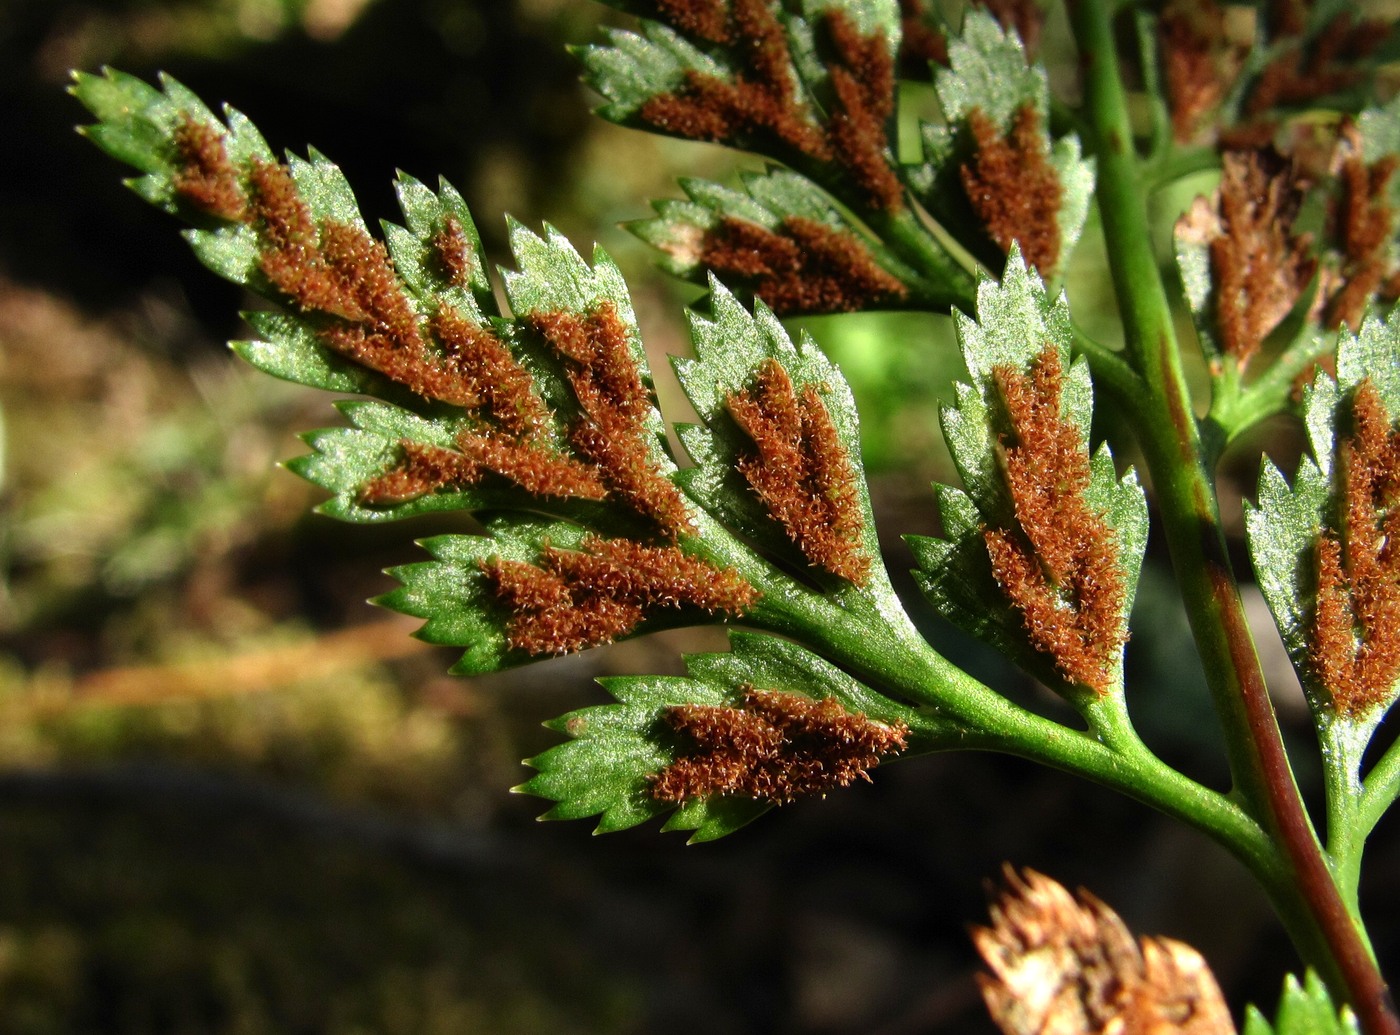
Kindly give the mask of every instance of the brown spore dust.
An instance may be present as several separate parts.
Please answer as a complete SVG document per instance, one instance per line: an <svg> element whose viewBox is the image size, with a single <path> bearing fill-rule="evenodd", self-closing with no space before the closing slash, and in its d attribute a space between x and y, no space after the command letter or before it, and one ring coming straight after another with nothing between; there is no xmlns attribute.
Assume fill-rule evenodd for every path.
<svg viewBox="0 0 1400 1035"><path fill-rule="evenodd" d="M1127 591L1119 563L1117 538L1101 514L1094 511L1084 497L1090 482L1090 463L1077 427L1060 415L1064 376L1058 348L1048 344L1026 374L1006 364L992 371L1012 429L1001 442L1006 484L1013 504L1017 528L985 528L983 533L994 575L1010 603L1021 615L1030 645L1049 656L1064 679L1104 695L1112 686L1117 659L1128 634L1121 616Z"/></svg>
<svg viewBox="0 0 1400 1035"><path fill-rule="evenodd" d="M1222 347L1242 368L1295 305L1318 268L1311 254L1311 236L1292 232L1304 196L1292 166L1271 150L1252 152L1227 152L1223 157L1223 171L1218 200L1218 230L1208 243L1211 274L1216 294L1216 321Z"/></svg>
<svg viewBox="0 0 1400 1035"><path fill-rule="evenodd" d="M720 4L680 0L657 0L657 15L679 31L708 43L726 44L740 66L730 79L690 71L680 89L652 97L638 110L637 118L650 127L687 138L778 150L838 166L850 182L860 204L873 211L894 212L903 206L903 190L888 157L886 124L894 110L895 63L882 31L864 37L845 13L835 9L824 12L820 23L831 92L831 110L823 121L799 92L784 29L771 0L732 0L722 29Z"/></svg>
<svg viewBox="0 0 1400 1035"><path fill-rule="evenodd" d="M731 81L690 71L681 90L650 98L637 113L640 120L652 127L687 138L719 142L772 142L808 157L830 161L831 155L827 141L810 108L798 97L790 63L785 32L769 0L732 0L726 35L743 65Z"/></svg>
<svg viewBox="0 0 1400 1035"><path fill-rule="evenodd" d="M237 168L228 156L224 134L220 129L183 112L172 132L172 140L179 165L172 176L172 187L180 199L214 217L231 222L243 221L247 208L247 201Z"/></svg>
<svg viewBox="0 0 1400 1035"><path fill-rule="evenodd" d="M567 379L582 412L569 429L570 444L596 468L611 493L657 524L658 529L671 538L685 534L693 528L688 507L680 493L655 460L647 420L652 408L651 395L631 350L628 329L611 301L605 300L587 314L564 311L530 313L526 320L565 362Z"/></svg>
<svg viewBox="0 0 1400 1035"><path fill-rule="evenodd" d="M686 555L678 547L645 545L629 540L588 536L578 551L546 547L538 564L496 558L483 561L480 567L495 597L508 612L506 632L508 646L535 656L562 654L608 643L635 630L651 613L689 608L739 617L756 602L757 593L735 570L718 568L704 560Z"/></svg>
<svg viewBox="0 0 1400 1035"><path fill-rule="evenodd" d="M905 724L875 722L860 712L849 712L834 696L818 700L798 694L747 687L740 706L679 705L666 710L665 721L689 743L675 761L651 778L650 793L658 800L677 803L716 796L740 796L782 805L803 797L820 796L860 779L869 780L869 772L884 759L907 749L909 729Z"/></svg>
<svg viewBox="0 0 1400 1035"><path fill-rule="evenodd" d="M399 458L388 470L365 485L360 492L360 504L368 506L396 505L442 490L459 490L479 484L487 474L497 474L535 496L592 500L603 500L608 493L595 468L539 443L516 438L488 429L458 433L454 449L406 440L399 442Z"/></svg>
<svg viewBox="0 0 1400 1035"><path fill-rule="evenodd" d="M974 148L972 156L960 169L962 184L988 235L1005 253L1017 241L1026 261L1048 279L1059 261L1062 243L1059 221L1063 192L1057 173L1049 161L1046 138L1042 130L1040 116L1033 105L1027 104L1017 110L1005 135L981 108L972 108L967 117Z"/></svg>
<svg viewBox="0 0 1400 1035"><path fill-rule="evenodd" d="M461 221L454 215L449 214L444 220L441 228L431 241L431 247L438 263L448 282L456 287L469 288L473 274L478 272L477 262L471 242Z"/></svg>
<svg viewBox="0 0 1400 1035"><path fill-rule="evenodd" d="M903 300L908 294L903 283L880 267L858 237L813 219L789 215L773 230L735 217L724 217L702 238L700 263L731 285L743 284L781 316L856 311Z"/></svg>
<svg viewBox="0 0 1400 1035"><path fill-rule="evenodd" d="M1352 430L1337 448L1337 459L1340 476L1339 528L1325 529L1317 544L1318 585L1309 646L1309 662L1337 712L1346 717L1361 717L1392 700L1395 683L1400 676L1400 437L1373 382L1364 378L1356 388L1350 404Z"/></svg>
<svg viewBox="0 0 1400 1035"><path fill-rule="evenodd" d="M859 32L853 20L839 8L827 11L823 23L835 60L827 66L836 103L826 126L831 150L852 181L864 206L876 211L895 212L903 206L903 189L887 155L887 124L895 109L895 65L883 31L866 37Z"/></svg>
<svg viewBox="0 0 1400 1035"><path fill-rule="evenodd" d="M861 586L867 581L872 560L863 545L863 519L856 474L816 385L805 385L799 395L786 370L776 359L767 359L757 369L750 387L729 396L725 406L739 427L753 441L754 451L740 456L736 466L771 515L810 564Z"/></svg>
<svg viewBox="0 0 1400 1035"><path fill-rule="evenodd" d="M1343 153L1339 175L1341 190L1340 203L1334 217L1333 235L1342 255L1340 283L1328 300L1323 320L1330 329L1346 325L1357 330L1368 303L1378 294L1390 302L1400 295L1400 284L1391 266L1387 248L1394 234L1395 212L1390 200L1391 183L1400 164L1400 157L1387 155L1368 165L1362 157L1359 135L1353 126L1343 130L1342 146Z"/></svg>

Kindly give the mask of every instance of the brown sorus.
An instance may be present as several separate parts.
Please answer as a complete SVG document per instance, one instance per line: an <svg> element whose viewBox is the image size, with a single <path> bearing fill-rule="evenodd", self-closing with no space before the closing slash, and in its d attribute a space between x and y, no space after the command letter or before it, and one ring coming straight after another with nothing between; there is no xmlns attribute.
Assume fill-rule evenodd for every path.
<svg viewBox="0 0 1400 1035"><path fill-rule="evenodd" d="M633 631L650 614L658 610L692 608L741 616L754 603L758 594L735 570L717 568L672 546L650 546L627 540L588 536L579 551L546 547L538 564L498 559L483 561L481 567L497 599L508 610L507 641L510 647L533 655L562 654L606 643Z"/></svg>
<svg viewBox="0 0 1400 1035"><path fill-rule="evenodd" d="M1218 197L1218 231L1210 237L1208 248L1216 301L1216 319L1222 348L1243 367L1258 350L1266 337L1290 312L1316 271L1317 264L1311 255L1311 237L1292 232L1304 194L1292 166L1271 150L1252 152L1227 152L1223 157L1223 174Z"/></svg>
<svg viewBox="0 0 1400 1035"><path fill-rule="evenodd" d="M535 496L599 500L607 494L596 470L537 442L512 438L491 431L462 433L457 439L455 449L405 440L399 442L400 458L388 471L361 488L360 503L369 506L395 505L441 490L455 490L477 485L488 472L499 475Z"/></svg>
<svg viewBox="0 0 1400 1035"><path fill-rule="evenodd" d="M788 216L773 230L734 217L724 217L703 237L700 263L727 281L744 283L779 315L791 315L856 311L900 300L908 295L903 283L880 267L857 236L806 217Z"/></svg>
<svg viewBox="0 0 1400 1035"><path fill-rule="evenodd" d="M224 135L219 129L183 112L171 135L179 165L172 178L172 186L180 198L211 215L227 221L242 221L246 212L247 201L237 169L227 154Z"/></svg>
<svg viewBox="0 0 1400 1035"><path fill-rule="evenodd" d="M1340 475L1339 528L1325 529L1317 544L1318 586L1309 647L1310 664L1338 713L1352 718L1364 715L1389 701L1400 670L1400 438L1373 383L1367 378L1356 387L1350 403L1352 433L1339 444L1337 462Z"/></svg>
<svg viewBox="0 0 1400 1035"><path fill-rule="evenodd" d="M726 398L727 409L742 431L752 440L755 452L739 457L736 466L773 517L810 564L860 585L866 582L872 562L863 545L863 519L856 474L816 385L806 385L799 396L784 366L770 358L758 368L751 386Z"/></svg>
<svg viewBox="0 0 1400 1035"><path fill-rule="evenodd" d="M1062 246L1059 219L1063 190L1054 167L1049 162L1047 144L1036 107L1027 103L1015 113L1009 130L1003 134L989 116L978 107L968 113L968 124L974 144L974 154L960 170L962 184L974 209L991 239L1005 252L1017 241L1027 262L1048 278L1058 263Z"/></svg>
<svg viewBox="0 0 1400 1035"><path fill-rule="evenodd" d="M656 524L665 533L673 538L691 530L690 511L679 491L655 462L646 420L652 406L650 394L630 347L628 330L611 301L605 300L586 316L566 311L533 313L527 320L566 362L566 375L582 412L569 431L571 443L585 459L594 464L608 489Z"/></svg>
<svg viewBox="0 0 1400 1035"><path fill-rule="evenodd" d="M802 797L821 795L860 779L869 780L869 772L886 757L906 750L909 728L902 723L885 724L868 719L863 713L847 711L834 696L818 701L802 695L747 687L740 706L679 705L667 710L666 721L693 745L652 778L651 793L657 800L678 802L714 796L742 796L781 805Z"/></svg>
<svg viewBox="0 0 1400 1035"><path fill-rule="evenodd" d="M985 528L984 537L995 578L1012 605L1021 613L1027 637L1034 648L1049 655L1064 679L1103 694L1111 688L1116 660L1128 634L1121 615L1127 590L1118 559L1118 540L1102 515L1092 510L1084 496L1090 481L1090 463L1077 427L1059 414L1064 377L1058 348L1048 344L1026 374L1007 365L992 371L1012 428L1002 441L1005 476L1018 528Z"/></svg>

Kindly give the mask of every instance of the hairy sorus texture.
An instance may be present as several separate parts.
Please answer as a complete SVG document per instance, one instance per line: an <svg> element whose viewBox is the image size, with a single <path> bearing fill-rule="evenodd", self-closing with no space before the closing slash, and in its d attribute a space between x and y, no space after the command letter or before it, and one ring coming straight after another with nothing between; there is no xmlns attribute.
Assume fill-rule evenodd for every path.
<svg viewBox="0 0 1400 1035"><path fill-rule="evenodd" d="M1128 634L1122 615L1127 586L1118 559L1118 541L1103 516L1092 509L1085 496L1090 480L1090 463L1077 426L1060 415L1063 373L1058 349L1048 344L1027 374L1006 365L992 371L1012 428L1002 440L1005 477L1019 529L987 528L983 532L995 578L1022 618L1031 645L1050 656L1059 672L1071 682L1105 694L1112 685L1116 663Z"/></svg>
<svg viewBox="0 0 1400 1035"><path fill-rule="evenodd" d="M751 387L726 398L728 412L754 444L754 452L740 457L736 466L788 537L812 565L860 585L867 581L871 560L863 546L863 520L855 472L817 387L807 384L799 396L784 366L770 358L758 368Z"/></svg>
<svg viewBox="0 0 1400 1035"><path fill-rule="evenodd" d="M757 593L734 569L721 570L672 546L650 546L627 540L588 536L579 551L545 547L539 565L496 558L481 562L481 568L493 593L509 613L506 631L508 646L532 655L562 654L610 642L635 630L648 616L658 611L691 608L740 616L757 600Z"/></svg>
<svg viewBox="0 0 1400 1035"><path fill-rule="evenodd" d="M1354 125L1344 129L1339 146L1342 153L1340 172L1341 192L1340 203L1334 217L1334 236L1342 254L1340 285L1328 299L1324 320L1331 329L1346 325L1354 329L1358 328L1367 305L1377 294L1390 302L1400 295L1400 271L1392 270L1389 249L1394 230L1395 213L1390 201L1391 182L1400 163L1400 158L1388 155L1368 165L1361 156L1361 141Z"/></svg>
<svg viewBox="0 0 1400 1035"><path fill-rule="evenodd" d="M549 413L534 389L532 377L494 333L446 305L424 321L413 306L383 244L358 227L336 220L316 220L286 166L256 159L239 168L228 157L221 131L187 115L176 128L174 143L180 165L172 181L178 196L215 217L246 224L259 235L259 269L271 287L311 319L320 343L427 398L463 407L476 422L457 436L457 450L403 441L396 464L361 488L360 501L368 505L396 504L442 489L456 489L476 483L489 471L536 495L598 499L605 495L598 474L564 453L552 440ZM430 246L450 281L464 285L472 273L469 243L461 223L448 216Z"/></svg>
<svg viewBox="0 0 1400 1035"><path fill-rule="evenodd" d="M780 315L857 311L905 299L908 293L903 283L880 267L857 236L805 217L789 216L774 231L743 219L725 217L705 233L700 245L699 262L732 286L742 283Z"/></svg>
<svg viewBox="0 0 1400 1035"><path fill-rule="evenodd" d="M438 262L449 282L458 287L469 288L471 275L476 272L473 248L462 225L456 216L449 215L444 219L442 229L433 237L432 246Z"/></svg>
<svg viewBox="0 0 1400 1035"><path fill-rule="evenodd" d="M1303 195L1292 166L1271 151L1227 152L1223 157L1223 174L1208 243L1211 270L1216 296L1216 323L1222 349L1243 367L1295 305L1318 267L1310 253L1311 236L1292 233Z"/></svg>
<svg viewBox="0 0 1400 1035"><path fill-rule="evenodd" d="M1063 192L1058 176L1048 159L1048 147L1035 106L1026 104L1015 113L1011 127L1005 135L980 108L974 108L967 116L975 153L960 169L962 183L973 208L992 240L1005 252L1017 241L1026 261L1047 278L1051 276L1059 260L1062 242L1059 221Z"/></svg>
<svg viewBox="0 0 1400 1035"><path fill-rule="evenodd" d="M548 452L537 445L491 432L464 431L457 436L454 449L406 440L399 442L400 456L394 466L362 487L358 501L365 506L397 505L439 490L454 490L478 484L488 472L505 478L531 494L546 497L603 500L608 493L596 469L565 455Z"/></svg>
<svg viewBox="0 0 1400 1035"><path fill-rule="evenodd" d="M836 159L851 178L863 204L872 210L895 211L903 205L903 190L887 156L887 124L895 109L894 64L883 32L863 37L848 15L836 8L826 12L823 23L836 61L827 66L836 103L826 125L829 142Z"/></svg>
<svg viewBox="0 0 1400 1035"><path fill-rule="evenodd" d="M1006 1035L1234 1035L1235 1029L1220 989L1204 959L1191 947L1168 938L1135 938L1115 911L1084 890L1073 896L1063 885L1030 869L1018 873L1008 865L1003 871L1004 886L990 908L992 926L972 928L973 941L992 973L978 977L991 1016Z"/></svg>
<svg viewBox="0 0 1400 1035"><path fill-rule="evenodd" d="M893 211L903 206L903 192L887 153L886 123L894 111L894 64L882 32L865 38L844 12L834 9L823 12L821 24L832 59L827 62L833 104L824 122L798 92L786 34L771 0L732 0L725 29L717 33L715 5L698 0L671 0L657 4L659 16L680 32L708 42L726 41L740 65L732 80L690 72L682 89L650 98L637 113L640 120L651 127L689 138L762 148L774 146L812 160L834 164L850 179L860 203L875 211Z"/></svg>
<svg viewBox="0 0 1400 1035"><path fill-rule="evenodd" d="M1368 378L1358 385L1351 401L1352 433L1338 448L1338 467L1341 475L1340 528L1325 530L1318 543L1318 586L1309 652L1310 663L1338 714L1359 717L1389 702L1400 673L1400 431L1395 430L1377 390Z"/></svg>
<svg viewBox="0 0 1400 1035"><path fill-rule="evenodd" d="M909 729L903 723L885 724L846 710L834 696L818 701L802 695L747 687L740 707L686 704L667 709L666 721L694 746L652 778L651 795L661 801L678 802L714 796L741 796L781 805L802 797L821 795L860 779L869 780L869 773L884 757L905 751Z"/></svg>
<svg viewBox="0 0 1400 1035"><path fill-rule="evenodd" d="M247 201L237 169L228 156L222 133L214 127L185 115L175 126L172 137L180 165L173 178L174 191L186 202L214 217L231 222L242 221L246 215Z"/></svg>
<svg viewBox="0 0 1400 1035"><path fill-rule="evenodd" d="M661 531L673 538L692 529L689 510L679 491L655 462L646 421L652 406L651 396L630 347L628 329L611 301L604 300L590 314L582 315L567 311L532 313L527 320L565 362L567 379L582 412L569 431L570 442L579 453L594 465L608 490L638 512L654 521Z"/></svg>
<svg viewBox="0 0 1400 1035"><path fill-rule="evenodd" d="M729 10L725 0L653 0L654 16L674 27L683 34L716 44L724 45L732 41Z"/></svg>

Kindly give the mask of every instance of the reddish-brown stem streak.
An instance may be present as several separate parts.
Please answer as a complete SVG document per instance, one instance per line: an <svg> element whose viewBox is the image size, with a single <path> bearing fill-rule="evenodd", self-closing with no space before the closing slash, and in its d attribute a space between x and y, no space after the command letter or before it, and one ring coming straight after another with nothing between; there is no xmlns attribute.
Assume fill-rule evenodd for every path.
<svg viewBox="0 0 1400 1035"><path fill-rule="evenodd" d="M1314 831L1299 801L1272 707L1228 568L1222 563L1210 563L1207 572L1239 683L1240 693L1257 752L1272 824L1297 880L1333 950L1337 966L1351 993L1351 1003L1365 1032L1375 1035L1395 1035L1400 1032L1400 1023L1391 994L1362 941L1317 846Z"/></svg>

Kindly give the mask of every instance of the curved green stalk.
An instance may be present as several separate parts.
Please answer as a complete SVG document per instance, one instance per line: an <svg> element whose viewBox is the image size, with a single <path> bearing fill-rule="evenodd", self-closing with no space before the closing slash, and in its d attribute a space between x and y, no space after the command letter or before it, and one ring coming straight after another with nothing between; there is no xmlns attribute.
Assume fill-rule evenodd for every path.
<svg viewBox="0 0 1400 1035"><path fill-rule="evenodd" d="M1358 809L1358 825L1363 837L1372 830L1386 811L1400 796L1400 740L1391 745L1366 776L1363 783L1363 790Z"/></svg>
<svg viewBox="0 0 1400 1035"><path fill-rule="evenodd" d="M1149 406L1138 426L1176 572L1226 740L1235 792L1265 829L1292 873L1292 885L1282 891L1296 906L1275 901L1286 914L1305 908L1318 934L1297 947L1355 1009L1368 1035L1400 1035L1400 1021L1388 1003L1387 989L1344 902L1298 795L1229 561L1212 483L1183 371L1169 304L1153 252L1125 96L1117 64L1110 9L1106 0L1071 0L1069 7L1085 79L1086 106L1092 120L1099 181L1098 200L1130 356L1144 381Z"/></svg>

